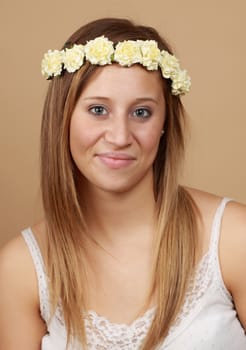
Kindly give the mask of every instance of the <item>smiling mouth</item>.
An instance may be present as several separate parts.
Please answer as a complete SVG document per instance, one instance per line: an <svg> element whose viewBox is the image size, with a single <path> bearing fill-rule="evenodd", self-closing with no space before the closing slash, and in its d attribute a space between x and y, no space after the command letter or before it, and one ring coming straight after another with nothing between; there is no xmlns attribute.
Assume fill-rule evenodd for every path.
<svg viewBox="0 0 246 350"><path fill-rule="evenodd" d="M127 167L133 164L136 159L136 158L130 155L121 153L100 153L102 154L97 154L96 156L101 162L102 163L108 167L114 169L118 169Z"/></svg>

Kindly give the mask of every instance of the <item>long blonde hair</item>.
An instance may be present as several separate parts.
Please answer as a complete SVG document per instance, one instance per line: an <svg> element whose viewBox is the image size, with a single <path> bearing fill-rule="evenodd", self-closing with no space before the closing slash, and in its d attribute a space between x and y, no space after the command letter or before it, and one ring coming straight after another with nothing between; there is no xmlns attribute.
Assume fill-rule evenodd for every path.
<svg viewBox="0 0 246 350"><path fill-rule="evenodd" d="M70 154L69 143L69 129L71 116L75 105L87 80L93 75L96 67L87 63L78 72L71 74L64 71L62 76L53 78L49 87L44 108L41 135L41 186L48 241L47 250L47 271L50 283L50 293L53 313L58 304L61 304L68 335L68 341L77 337L86 349L86 336L81 312L86 310L86 277L86 273L80 268L84 266L84 253L80 235L87 230L85 218L83 214L83 199L78 194L78 181L79 173ZM197 241L197 208L186 190L178 184L179 174L184 154L184 145L185 115L183 106L179 97L171 94L170 81L162 79L166 105L165 136L161 138L157 155L153 165L154 179L154 192L156 200L156 211L157 219L154 262L153 267L153 280L151 293L155 292L157 296L156 313L142 349L147 350L153 349L167 336L169 328L175 320L184 300L186 290L195 266ZM82 27L69 38L64 47L69 46L74 43L81 44L98 36L104 35L114 42L133 39L154 40L158 42L159 48L172 52L168 44L152 27L138 26L126 19L106 18L91 22Z"/></svg>

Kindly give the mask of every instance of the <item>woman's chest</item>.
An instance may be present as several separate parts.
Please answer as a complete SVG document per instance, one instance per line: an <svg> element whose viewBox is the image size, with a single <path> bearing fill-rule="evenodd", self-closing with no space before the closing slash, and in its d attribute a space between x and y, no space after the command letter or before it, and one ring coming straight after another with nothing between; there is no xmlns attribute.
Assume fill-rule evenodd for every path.
<svg viewBox="0 0 246 350"><path fill-rule="evenodd" d="M88 310L94 310L99 315L104 315L109 320L115 323L120 323L129 324L139 316L143 314L146 309L150 307L153 300L148 301L151 288L151 273L150 264L139 263L137 260L134 264L125 266L116 263L111 266L105 266L97 267L96 271L88 277Z"/></svg>

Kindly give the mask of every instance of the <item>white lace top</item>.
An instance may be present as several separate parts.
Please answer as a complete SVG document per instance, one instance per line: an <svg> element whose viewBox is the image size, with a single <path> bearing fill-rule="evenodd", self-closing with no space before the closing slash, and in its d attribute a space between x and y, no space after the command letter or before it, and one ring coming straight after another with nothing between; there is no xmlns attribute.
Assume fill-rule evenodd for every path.
<svg viewBox="0 0 246 350"><path fill-rule="evenodd" d="M180 313L165 340L158 349L163 350L246 350L246 335L237 317L231 296L224 285L219 264L218 248L221 220L225 206L229 199L224 198L216 212L212 227L210 247L208 252L203 258L199 264L195 278L190 284L183 307ZM90 311L84 316L86 329L88 349L93 350L139 350L149 328L155 312L155 308L151 308L141 317L137 319L130 325L112 323L104 317L97 315L95 311ZM39 288L40 306L41 315L47 325L48 333L43 337L41 350L66 350L66 331L59 309L49 324L49 298L44 264L39 247L30 228L22 232L24 238L31 253L37 274ZM79 345L74 344L69 346L69 350L83 350Z"/></svg>

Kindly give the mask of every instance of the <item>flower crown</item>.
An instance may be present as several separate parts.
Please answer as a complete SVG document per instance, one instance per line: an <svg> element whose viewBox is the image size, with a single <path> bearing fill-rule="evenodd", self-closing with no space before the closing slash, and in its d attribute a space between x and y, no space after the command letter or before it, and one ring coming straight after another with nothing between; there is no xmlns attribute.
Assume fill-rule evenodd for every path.
<svg viewBox="0 0 246 350"><path fill-rule="evenodd" d="M84 45L79 45L75 44L70 48L66 48L62 50L50 50L45 54L41 64L42 74L46 79L50 79L54 76L59 76L65 70L70 73L77 71L84 64L85 60L90 62L91 64L104 66L115 62L123 66L129 67L134 64L140 64L150 71L160 68L162 75L165 79L171 79L172 83L172 95L180 95L189 92L191 84L191 80L186 70L180 70L179 62L175 56L164 50L159 49L156 41L152 40L127 40L119 43L114 47L114 43L104 36L101 36L89 41Z"/></svg>

